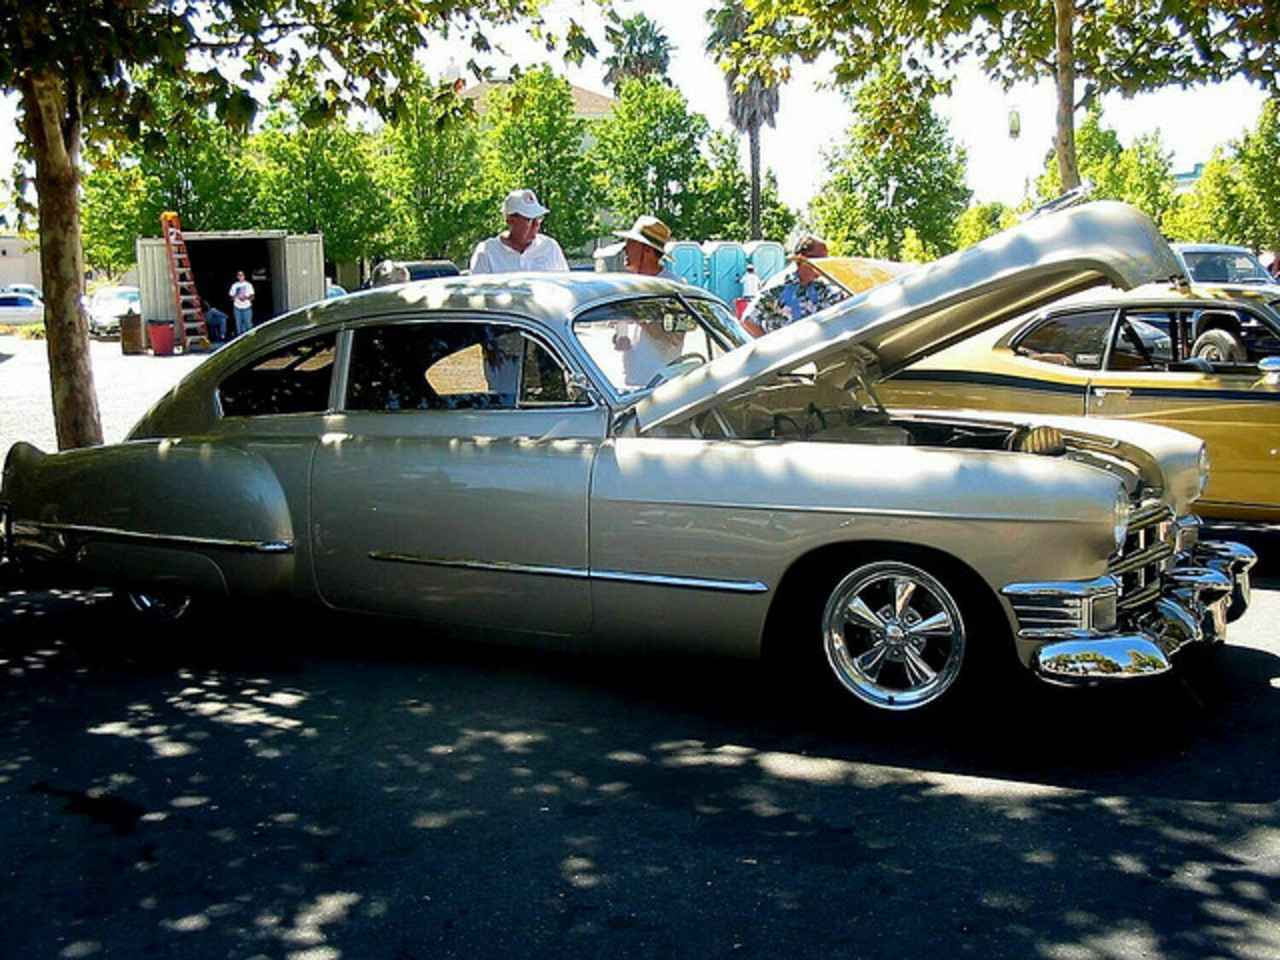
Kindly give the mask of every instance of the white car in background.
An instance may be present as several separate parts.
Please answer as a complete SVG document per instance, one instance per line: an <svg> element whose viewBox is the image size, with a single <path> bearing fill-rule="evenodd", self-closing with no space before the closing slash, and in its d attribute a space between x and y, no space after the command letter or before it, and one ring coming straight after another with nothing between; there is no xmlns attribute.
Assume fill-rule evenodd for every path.
<svg viewBox="0 0 1280 960"><path fill-rule="evenodd" d="M102 287L90 294L86 306L90 333L96 335L119 334L120 318L131 311L140 314L140 291L137 286L116 286Z"/></svg>
<svg viewBox="0 0 1280 960"><path fill-rule="evenodd" d="M31 293L7 290L0 293L0 325L24 325L40 323L44 320L44 303Z"/></svg>

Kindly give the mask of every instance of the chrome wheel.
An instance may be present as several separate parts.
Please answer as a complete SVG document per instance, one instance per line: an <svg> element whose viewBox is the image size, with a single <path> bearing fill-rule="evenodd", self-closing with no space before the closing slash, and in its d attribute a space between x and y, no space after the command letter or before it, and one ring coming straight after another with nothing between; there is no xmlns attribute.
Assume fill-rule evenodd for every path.
<svg viewBox="0 0 1280 960"><path fill-rule="evenodd" d="M919 708L939 700L959 676L966 652L966 632L960 609L946 586L920 568L898 561L875 562L855 569L837 585L827 601L822 620L824 647L828 664L843 687L868 704L884 710L902 711Z"/></svg>
<svg viewBox="0 0 1280 960"><path fill-rule="evenodd" d="M124 597L131 610L148 620L156 623L173 622L184 616L191 606L191 598L189 594L172 591L126 591Z"/></svg>

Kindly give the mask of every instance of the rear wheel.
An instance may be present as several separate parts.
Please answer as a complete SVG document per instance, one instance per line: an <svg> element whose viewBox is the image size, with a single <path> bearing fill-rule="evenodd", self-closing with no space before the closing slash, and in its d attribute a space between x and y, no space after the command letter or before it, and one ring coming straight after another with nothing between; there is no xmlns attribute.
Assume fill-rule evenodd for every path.
<svg viewBox="0 0 1280 960"><path fill-rule="evenodd" d="M840 686L871 707L887 711L911 711L939 703L957 685L969 659L969 635L961 605L948 585L918 565L896 560L885 560L860 565L843 577L828 594L821 620L823 650L828 668Z"/></svg>
<svg viewBox="0 0 1280 960"><path fill-rule="evenodd" d="M1235 335L1229 331L1220 328L1207 330L1196 339L1192 348L1192 355L1213 362L1242 362L1248 357L1243 345Z"/></svg>
<svg viewBox="0 0 1280 960"><path fill-rule="evenodd" d="M175 623L187 616L192 606L192 598L190 594L176 590L121 590L118 596L127 610L132 614L152 624L164 624Z"/></svg>

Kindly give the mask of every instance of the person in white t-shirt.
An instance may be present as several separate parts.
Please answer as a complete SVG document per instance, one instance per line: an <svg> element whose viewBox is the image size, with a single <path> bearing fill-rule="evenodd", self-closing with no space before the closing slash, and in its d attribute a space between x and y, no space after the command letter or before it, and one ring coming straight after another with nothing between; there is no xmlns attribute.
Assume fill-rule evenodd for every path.
<svg viewBox="0 0 1280 960"><path fill-rule="evenodd" d="M239 270L235 281L228 292L232 300L234 320L234 328L232 336L239 336L253 327L253 303L255 292L253 285L247 280L244 272Z"/></svg>
<svg viewBox="0 0 1280 960"><path fill-rule="evenodd" d="M647 386L656 372L681 355L686 331L677 329L667 330L654 319L643 322L620 321L616 323L612 341L614 348L622 353L624 381L628 389ZM627 271L634 274L680 281L680 277L667 264L666 246L671 240L671 229L657 217L642 214L630 229L614 231L614 235L625 241L624 258Z"/></svg>
<svg viewBox="0 0 1280 960"><path fill-rule="evenodd" d="M470 269L473 274L527 271L568 271L569 265L559 245L553 238L540 233L541 223L549 209L542 205L532 190L523 189L510 192L503 204L503 212L508 228L499 235L481 241L474 249L470 262Z"/></svg>

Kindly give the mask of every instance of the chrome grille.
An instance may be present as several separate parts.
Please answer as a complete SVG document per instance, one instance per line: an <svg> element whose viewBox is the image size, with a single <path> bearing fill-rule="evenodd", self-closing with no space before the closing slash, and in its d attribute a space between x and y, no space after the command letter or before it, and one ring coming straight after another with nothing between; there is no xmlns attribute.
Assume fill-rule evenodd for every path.
<svg viewBox="0 0 1280 960"><path fill-rule="evenodd" d="M1176 526L1172 509L1158 501L1150 501L1139 506L1131 516L1124 545L1110 560L1108 572L1122 583L1116 609L1120 614L1130 613L1152 602L1160 596L1161 573L1171 565L1176 552Z"/></svg>

